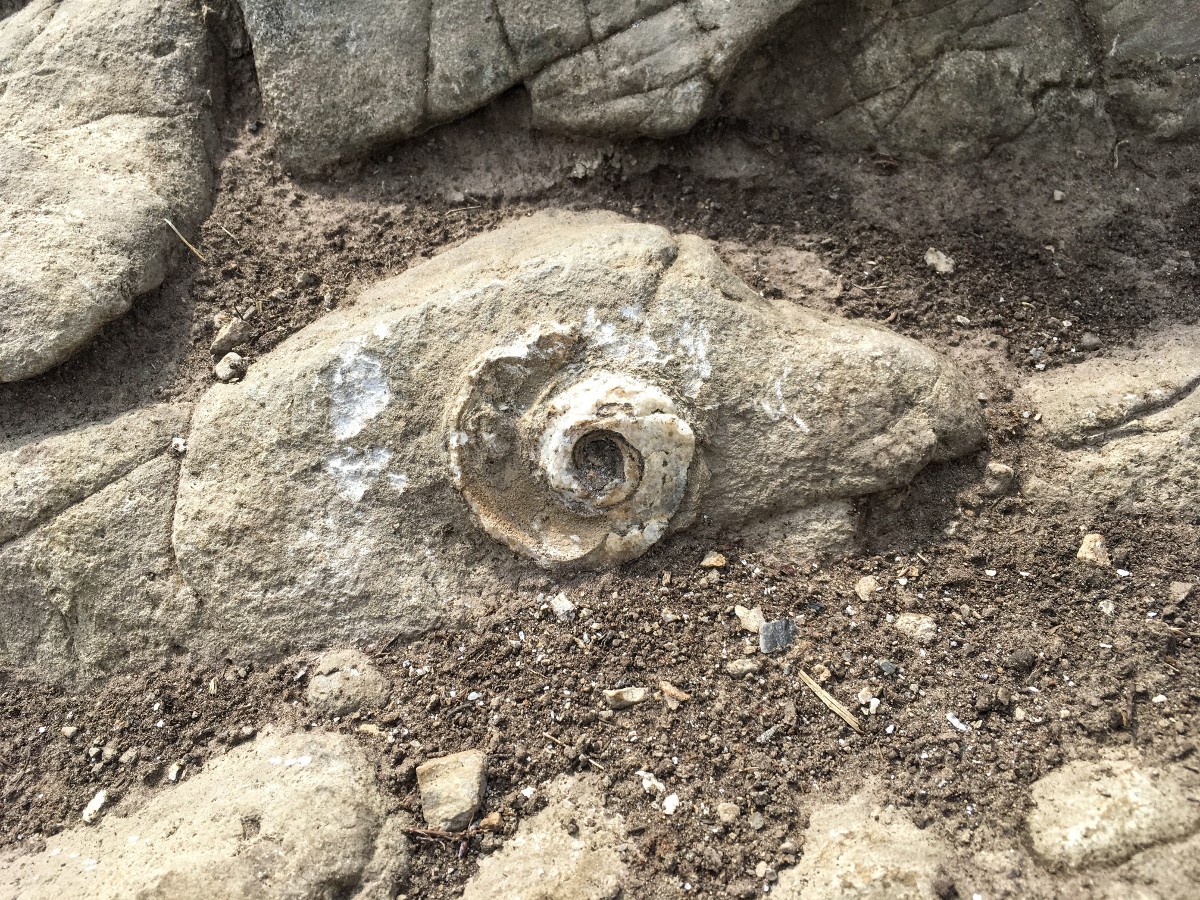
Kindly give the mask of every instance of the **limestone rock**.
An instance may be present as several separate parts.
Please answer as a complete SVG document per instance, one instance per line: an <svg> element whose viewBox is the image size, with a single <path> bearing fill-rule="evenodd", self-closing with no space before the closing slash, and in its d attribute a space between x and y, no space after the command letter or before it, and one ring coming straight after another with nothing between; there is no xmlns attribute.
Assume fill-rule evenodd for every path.
<svg viewBox="0 0 1200 900"><path fill-rule="evenodd" d="M1026 819L1033 851L1052 868L1075 868L1121 862L1146 847L1183 837L1200 827L1200 809L1189 798L1189 784L1183 780L1186 770L1163 771L1126 758L1114 757L1094 762L1075 761L1042 778L1031 788L1035 806Z"/></svg>
<svg viewBox="0 0 1200 900"><path fill-rule="evenodd" d="M186 432L190 406L163 404L130 412L109 421L38 440L33 440L0 454L0 547L123 477L169 448L173 438Z"/></svg>
<svg viewBox="0 0 1200 900"><path fill-rule="evenodd" d="M1033 380L1027 389L1032 405L1039 410L1049 438L1066 452L1029 478L1026 493L1053 503L1085 510L1113 509L1129 516L1150 514L1189 517L1194 509L1194 498L1200 491L1200 328L1180 326L1148 337L1132 349L1113 352L1102 358L1093 358Z"/></svg>
<svg viewBox="0 0 1200 900"><path fill-rule="evenodd" d="M0 867L0 893L36 900L75 896L111 900L136 896L148 900L190 900L199 898L316 900L353 891L359 897L390 898L407 868L407 845L398 820L387 817L388 798L375 782L374 768L350 739L338 735L312 734L267 735L214 760L206 770L149 795L144 805L122 816L110 812L97 825L77 828L49 838L43 853L8 857Z"/></svg>
<svg viewBox="0 0 1200 900"><path fill-rule="evenodd" d="M903 485L927 463L967 453L983 440L982 416L969 385L947 362L907 338L760 297L731 275L703 240L597 213L535 216L466 243L367 292L283 343L236 384L213 386L197 407L176 506L175 547L184 577L200 594L229 651L281 653L286 648L431 627L453 611L454 601L529 569L509 547L543 565L596 564L630 558L704 515L710 534L835 504ZM625 392L615 414L597 405L595 389ZM227 553L227 547L256 547L253 555Z"/></svg>
<svg viewBox="0 0 1200 900"><path fill-rule="evenodd" d="M430 828L442 831L459 831L468 827L482 802L486 791L486 755L479 750L469 750L447 756L431 759L416 768L424 818Z"/></svg>
<svg viewBox="0 0 1200 900"><path fill-rule="evenodd" d="M833 5L803 5L777 25L774 39L763 47L731 81L724 112L734 118L793 128L833 146L876 149L893 154L949 158L983 156L1002 144L1065 139L1106 150L1112 129L1092 60L1091 35L1095 28L1072 0L1012 3L982 8L970 0L952 0L915 11L903 0L851 0Z"/></svg>
<svg viewBox="0 0 1200 900"><path fill-rule="evenodd" d="M602 691L606 703L609 707L615 710L625 709L645 701L650 694L645 687L627 687L623 688Z"/></svg>
<svg viewBox="0 0 1200 900"><path fill-rule="evenodd" d="M1101 568L1111 568L1111 560L1106 541L1103 536L1097 533L1090 533L1084 535L1076 555L1077 559L1087 564Z"/></svg>
<svg viewBox="0 0 1200 900"><path fill-rule="evenodd" d="M212 125L207 106L207 42L197 8L184 0L148 4L135 0L37 0L0 23L0 306L0 381L15 381L44 372L81 348L103 325L127 311L135 298L162 283L170 255L182 246L165 219L187 234L201 221L211 203L211 175L206 144Z"/></svg>
<svg viewBox="0 0 1200 900"><path fill-rule="evenodd" d="M590 780L561 778L546 787L547 807L533 817L522 822L517 832L500 851L481 859L478 872L466 886L463 895L464 900L489 900L502 897L536 900L613 900L620 896L628 875L628 868L618 847L625 839L623 818L604 809L601 791Z"/></svg>
<svg viewBox="0 0 1200 900"><path fill-rule="evenodd" d="M842 900L849 897L888 900L934 900L939 896L934 889L939 867L949 855L947 848L930 832L917 829L907 817L891 808L877 808L865 792L842 804L834 804L813 809L805 836L804 853L796 867L780 874L778 885L771 895L784 900Z"/></svg>
<svg viewBox="0 0 1200 900"><path fill-rule="evenodd" d="M909 612L899 613L893 625L895 629L920 644L927 645L931 643L936 639L938 628L936 623L930 616Z"/></svg>
<svg viewBox="0 0 1200 900"><path fill-rule="evenodd" d="M210 352L213 358L218 360L245 343L254 335L254 327L245 319L238 317L232 317L221 326L210 347Z"/></svg>
<svg viewBox="0 0 1200 900"><path fill-rule="evenodd" d="M238 353L228 352L214 365L214 375L219 382L230 382L240 379L245 373L247 368L245 360Z"/></svg>
<svg viewBox="0 0 1200 900"><path fill-rule="evenodd" d="M36 668L41 675L57 680L76 676L87 677L159 664L167 647L194 633L198 612L196 598L177 573L171 546L171 528L178 464L169 454L150 459L30 531L0 546L0 569L4 585L4 602L0 606L0 660L4 665Z"/></svg>
<svg viewBox="0 0 1200 900"><path fill-rule="evenodd" d="M386 702L390 684L364 653L354 650L342 650L324 653L317 662L306 692L307 699L314 712L325 717L345 716L367 707L380 707Z"/></svg>
<svg viewBox="0 0 1200 900"><path fill-rule="evenodd" d="M349 0L283 4L270 0L242 0L267 116L278 131L282 149L292 164L311 171L343 157L354 156L472 112L521 82L529 88L535 124L575 133L659 135L683 132L711 109L718 88L739 60L798 0L755 0L734 4L697 0L681 3L658 0L505 0L490 5L454 0L432 4L415 0Z"/></svg>

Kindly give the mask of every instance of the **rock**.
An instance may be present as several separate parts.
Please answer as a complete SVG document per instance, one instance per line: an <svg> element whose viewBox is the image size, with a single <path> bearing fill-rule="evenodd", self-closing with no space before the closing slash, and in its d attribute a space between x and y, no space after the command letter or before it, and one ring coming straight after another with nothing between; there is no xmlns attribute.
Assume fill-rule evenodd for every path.
<svg viewBox="0 0 1200 900"><path fill-rule="evenodd" d="M741 626L746 632L757 634L765 623L765 617L761 607L756 606L752 609L747 609L741 606L735 606L735 614L738 619Z"/></svg>
<svg viewBox="0 0 1200 900"><path fill-rule="evenodd" d="M170 448L173 437L186 431L190 406L162 404L134 410L109 421L24 443L19 448L0 454L0 546L25 534L124 477Z"/></svg>
<svg viewBox="0 0 1200 900"><path fill-rule="evenodd" d="M752 831L761 831L765 826L765 817L760 813L756 811L751 813L747 820L747 824Z"/></svg>
<svg viewBox="0 0 1200 900"><path fill-rule="evenodd" d="M1122 122L1121 112L1107 110L1109 84L1096 70L1090 43L1108 48L1116 35L1094 38L1094 9L1104 1L1088 2L1086 14L1070 0L1057 0L1011 7L1003 16L981 16L970 0L948 0L914 18L903 4L852 0L835 8L802 7L776 25L772 39L740 69L727 90L723 114L733 119L784 128L809 135L825 146L861 150L875 147L900 157L979 158L1007 145L1036 148L1051 142L1099 151L1111 145L1114 118ZM1158 96L1154 78L1131 71L1132 81L1148 97ZM1135 19L1153 4L1136 3ZM1187 107L1186 93L1170 98ZM1177 43L1158 37L1158 47ZM1131 30L1120 29L1123 41Z"/></svg>
<svg viewBox="0 0 1200 900"><path fill-rule="evenodd" d="M517 831L497 853L481 857L477 874L465 886L462 900L490 900L494 898L554 898L558 900L615 900L628 883L628 869L619 847L626 841L623 817L605 810L602 791L592 780L560 778L545 788L548 804L542 811L523 821Z"/></svg>
<svg viewBox="0 0 1200 900"><path fill-rule="evenodd" d="M669 709L677 709L680 704L692 700L691 695L683 691L668 681L664 680L659 680L659 688Z"/></svg>
<svg viewBox="0 0 1200 900"><path fill-rule="evenodd" d="M882 673L885 677L890 677L896 674L899 670L897 665L892 661L885 659L876 660L877 665Z"/></svg>
<svg viewBox="0 0 1200 900"><path fill-rule="evenodd" d="M677 8L667 1L569 3L505 0L487 7L463 2L433 5L407 0L397 3L368 0L277 5L269 0L245 0L243 6L267 116L276 128L287 162L310 172L346 156L354 156L471 113L518 84L526 83L535 127L588 134L662 136L686 131L713 107L717 89L738 62L798 0L759 0L745 4ZM349 60L343 49L352 39L355 53Z"/></svg>
<svg viewBox="0 0 1200 900"><path fill-rule="evenodd" d="M130 445L128 454L115 454L91 467L87 450L80 453L85 466L71 474L67 465L70 445L84 447L93 429L82 429L44 455L55 480L24 494L43 509L56 510L68 497L85 496L20 536L0 545L0 569L4 585L4 601L0 607L0 663L35 670L40 677L55 681L98 676L124 669L144 669L161 662L165 648L187 639L199 653L208 644L205 635L196 629L198 610L195 596L180 575L174 561L171 524L179 462L168 451L150 455L170 431L164 427L152 441L148 434ZM21 471L35 483L37 468L34 462ZM96 450L113 435L100 433ZM16 454L32 449L37 459L37 445L28 445ZM29 521L18 514L19 528ZM138 464L143 453L150 457Z"/></svg>
<svg viewBox="0 0 1200 900"><path fill-rule="evenodd" d="M725 566L727 562L724 555L715 551L708 551L699 565L703 568L721 568Z"/></svg>
<svg viewBox="0 0 1200 900"><path fill-rule="evenodd" d="M263 736L256 742L212 759L205 769L166 791L150 792L144 805L123 816L111 815L92 827L65 831L49 840L45 851L11 858L0 872L0 893L36 900L75 896L109 900L136 896L150 900L191 897L252 898L318 900L346 891L362 897L392 896L408 866L407 847L399 819L387 818L388 800L375 781L374 767L348 737L314 733Z"/></svg>
<svg viewBox="0 0 1200 900"><path fill-rule="evenodd" d="M1062 203L1065 199L1066 195L1063 191L1055 189L1052 194L1052 200L1057 203Z"/></svg>
<svg viewBox="0 0 1200 900"><path fill-rule="evenodd" d="M794 641L797 631L795 620L785 619L771 622L766 622L759 628L759 647L761 653L768 654L787 649Z"/></svg>
<svg viewBox="0 0 1200 900"><path fill-rule="evenodd" d="M1094 762L1075 761L1040 779L1031 789L1035 806L1027 816L1026 822L1033 850L1043 862L1054 868L1077 868L1121 862L1146 847L1183 837L1200 826L1200 808L1189 800L1189 791L1196 788L1184 781L1185 769L1162 770L1145 766L1136 760L1114 756Z"/></svg>
<svg viewBox="0 0 1200 900"><path fill-rule="evenodd" d="M1011 488L1015 477L1014 469L1004 464L993 462L988 462L985 475L981 488L982 493L989 497L1001 497L1007 494Z"/></svg>
<svg viewBox="0 0 1200 900"><path fill-rule="evenodd" d="M608 565L644 552L675 530L695 526L700 536L735 533L740 526L901 486L929 462L968 453L984 439L982 415L968 382L942 359L911 341L875 327L809 313L787 300L762 298L731 276L704 241L600 213L537 215L472 240L371 289L295 335L257 362L241 383L213 386L197 406L175 507L175 547L180 571L203 600L215 651L274 654L351 635L419 633L462 611L469 599L541 566ZM669 479L644 486L635 460L641 418L651 418L657 435L672 435ZM541 445L540 436L560 433L585 442L592 468L577 475L550 465L561 448ZM607 390L620 390L644 409L610 435L595 402ZM520 384L488 376L504 370L504 360L532 353L537 360ZM686 464L686 432L716 435ZM253 546L255 554L229 554L229 546ZM665 396L675 413L652 412ZM554 470L563 477L551 488L545 479ZM822 373L818 384L796 372ZM764 395L762 371L773 373Z"/></svg>
<svg viewBox="0 0 1200 900"><path fill-rule="evenodd" d="M79 728L76 726L65 726L60 729L60 731L63 737L69 740L73 740L79 732Z"/></svg>
<svg viewBox="0 0 1200 900"><path fill-rule="evenodd" d="M1081 561L1093 566L1105 568L1111 567L1111 562L1106 543L1102 535L1095 533L1089 533L1084 535L1076 556Z"/></svg>
<svg viewBox="0 0 1200 900"><path fill-rule="evenodd" d="M1195 588L1195 584L1188 582L1171 582L1168 589L1168 595L1171 602L1176 604L1180 604L1186 601L1191 595Z"/></svg>
<svg viewBox="0 0 1200 900"><path fill-rule="evenodd" d="M779 900L841 900L849 897L876 898L892 900L934 900L938 897L933 885L943 860L950 856L948 849L936 839L931 830L920 830L905 816L891 807L880 809L870 800L867 790L844 803L819 806L811 811L804 841L804 853L795 867L780 873L778 885L770 894Z"/></svg>
<svg viewBox="0 0 1200 900"><path fill-rule="evenodd" d="M101 790L96 793L83 810L82 815L82 821L86 824L92 824L98 820L100 813L107 804L108 795L106 790Z"/></svg>
<svg viewBox="0 0 1200 900"><path fill-rule="evenodd" d="M731 675L739 678L749 674L756 673L761 669L761 664L758 660L743 658L729 661L724 667L726 672Z"/></svg>
<svg viewBox="0 0 1200 900"><path fill-rule="evenodd" d="M186 233L193 232L211 206L211 168L206 142L213 129L208 96L208 52L205 28L191 3L179 0L148 5L137 0L37 0L0 23L0 220L6 223L0 234L0 382L37 376L71 356L109 322L127 311L136 297L160 285L172 254L185 251L165 219Z"/></svg>
<svg viewBox="0 0 1200 900"><path fill-rule="evenodd" d="M379 708L385 704L390 688L389 682L378 670L366 655L356 650L329 651L319 658L306 691L306 698L316 716L327 717L345 716L365 708Z"/></svg>
<svg viewBox="0 0 1200 900"><path fill-rule="evenodd" d="M245 375L247 368L245 361L241 356L233 352L228 352L214 366L214 375L218 381L229 382L240 379Z"/></svg>
<svg viewBox="0 0 1200 900"><path fill-rule="evenodd" d="M863 603L871 601L876 593L882 589L877 579L870 574L859 579L855 584L854 589L855 593Z"/></svg>
<svg viewBox="0 0 1200 900"><path fill-rule="evenodd" d="M1085 351L1094 351L1101 348L1102 342L1099 336L1092 332L1085 332L1081 335L1080 342L1080 348Z"/></svg>
<svg viewBox="0 0 1200 900"><path fill-rule="evenodd" d="M1125 515L1164 515L1187 519L1200 488L1200 441L1195 440L1200 418L1200 326L1176 326L1147 336L1130 349L1119 349L1034 378L1027 389L1030 404L1041 412L1041 421L1051 441L1064 451L1061 457L1050 459L1029 478L1025 493L1077 514L1112 510Z"/></svg>
<svg viewBox="0 0 1200 900"><path fill-rule="evenodd" d="M210 352L213 358L220 360L232 351L246 343L254 336L254 327L245 319L238 317L233 317L222 325L210 347Z"/></svg>
<svg viewBox="0 0 1200 900"><path fill-rule="evenodd" d="M118 760L118 763L123 766L129 766L135 764L138 760L140 756L140 751L136 748L130 748L123 753L122 753Z"/></svg>
<svg viewBox="0 0 1200 900"><path fill-rule="evenodd" d="M604 700L611 709L618 710L627 708L645 701L649 696L649 691L643 687L628 687L603 691Z"/></svg>
<svg viewBox="0 0 1200 900"><path fill-rule="evenodd" d="M741 814L741 808L735 803L726 801L717 804L716 810L719 820L726 824L731 824L737 821Z"/></svg>
<svg viewBox="0 0 1200 900"><path fill-rule="evenodd" d="M907 612L898 614L893 624L895 629L921 645L930 645L937 637L938 627L936 621L928 615Z"/></svg>
<svg viewBox="0 0 1200 900"><path fill-rule="evenodd" d="M560 593L550 600L550 606L551 610L557 619L562 622L570 622L575 620L577 614L576 607L566 596L564 593Z"/></svg>
<svg viewBox="0 0 1200 900"><path fill-rule="evenodd" d="M934 248L928 248L925 254L924 260L928 267L938 274L953 274L956 268L955 261L945 253Z"/></svg>
<svg viewBox="0 0 1200 900"><path fill-rule="evenodd" d="M486 755L478 750L470 750L430 760L417 767L416 771L424 818L428 826L435 830L451 832L466 829L481 805L486 791Z"/></svg>

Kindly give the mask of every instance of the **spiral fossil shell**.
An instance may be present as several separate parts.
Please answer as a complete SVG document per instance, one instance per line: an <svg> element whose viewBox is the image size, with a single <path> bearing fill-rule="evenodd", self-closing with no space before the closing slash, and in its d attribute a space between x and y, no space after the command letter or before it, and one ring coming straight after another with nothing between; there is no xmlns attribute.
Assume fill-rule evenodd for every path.
<svg viewBox="0 0 1200 900"><path fill-rule="evenodd" d="M556 324L534 327L520 340L485 353L472 368L452 410L449 450L454 478L483 529L511 548L545 566L613 564L638 557L686 517L690 496L703 479L693 431L667 392L635 377L606 369L587 371L582 358L583 343L577 329Z"/></svg>

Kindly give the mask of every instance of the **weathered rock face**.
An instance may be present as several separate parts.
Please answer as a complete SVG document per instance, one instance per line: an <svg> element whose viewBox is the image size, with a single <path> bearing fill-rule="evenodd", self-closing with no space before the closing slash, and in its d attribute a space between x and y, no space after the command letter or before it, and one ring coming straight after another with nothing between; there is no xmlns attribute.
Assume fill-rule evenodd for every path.
<svg viewBox="0 0 1200 900"><path fill-rule="evenodd" d="M112 421L28 444L0 456L0 577L3 582L3 602L0 606L0 663L13 666L31 666L56 679L77 674L91 675L158 663L170 646L196 624L196 601L177 573L171 542L171 526L179 463L171 451L172 440L183 432L191 409L184 406L158 406L130 413Z"/></svg>
<svg viewBox="0 0 1200 900"><path fill-rule="evenodd" d="M184 0L148 4L132 0L38 0L0 23L0 309L0 382L36 376L70 356L106 323L127 311L135 297L161 284L170 252L181 246L163 219L186 231L198 223L210 206L211 176L205 140L211 124L205 101L207 53L205 33L196 8Z"/></svg>
<svg viewBox="0 0 1200 900"><path fill-rule="evenodd" d="M230 649L281 652L293 643L327 643L374 630L428 629L459 599L529 567L491 535L542 565L608 563L631 557L699 515L711 529L756 526L795 511L900 486L928 462L967 452L983 440L982 416L965 381L945 361L911 341L877 328L820 316L785 302L764 300L731 275L704 241L602 214L539 216L477 238L377 287L284 343L237 384L215 386L198 405L176 505L174 541L180 568Z"/></svg>
<svg viewBox="0 0 1200 900"><path fill-rule="evenodd" d="M372 900L391 898L408 867L407 844L398 819L388 817L387 799L374 779L374 767L351 740L341 736L315 733L263 737L214 761L211 767L178 785L160 789L144 806L125 817L111 812L94 827L81 826L50 839L43 853L8 858L0 869L0 890L6 895L32 899L83 896L100 899L138 897L147 900L187 900L197 898L316 900L350 894Z"/></svg>
<svg viewBox="0 0 1200 900"><path fill-rule="evenodd" d="M531 93L535 122L542 127L608 136L673 134L688 130L710 107L718 87L742 55L801 0L754 0L735 4L710 0L502 0L494 5L448 0L430 4L421 0L280 3L276 0L242 0L267 114L278 130L283 151L294 165L311 170L471 113L516 84L526 83Z"/></svg>
<svg viewBox="0 0 1200 900"><path fill-rule="evenodd" d="M1200 101L1195 60L1200 52L1200 10L1195 1L1105 0L1016 0L987 4L964 0L935 4L891 0L804 5L779 24L777 37L754 56L730 84L723 111L736 118L776 124L812 134L834 146L943 157L980 156L1003 144L1041 141L1089 145L1108 152L1115 132L1170 138L1200 135Z"/></svg>
<svg viewBox="0 0 1200 900"><path fill-rule="evenodd" d="M500 851L481 859L478 874L465 886L463 900L485 900L489 898L510 897L534 900L611 900L620 896L628 876L628 867L619 848L625 839L623 817L605 810L600 791L588 780L563 778L546 786L549 803L545 809L522 823L518 831Z"/></svg>
<svg viewBox="0 0 1200 900"><path fill-rule="evenodd" d="M1090 762L1073 762L1039 780L1031 789L1035 806L1026 819L1033 850L1045 863L1054 868L1073 868L1122 862L1143 848L1189 835L1200 826L1200 810L1188 800L1189 786L1182 778L1187 771L1166 772L1123 757Z"/></svg>
<svg viewBox="0 0 1200 900"><path fill-rule="evenodd" d="M1051 441L1065 450L1062 460L1029 478L1026 490L1030 496L1092 509L1114 507L1126 513L1192 515L1200 488L1200 328L1180 327L1146 338L1138 346L1064 368L1031 381L1028 392Z"/></svg>
<svg viewBox="0 0 1200 900"><path fill-rule="evenodd" d="M771 893L783 900L837 900L841 898L861 898L865 900L934 900L939 896L933 885L940 865L952 857L948 848L930 832L918 829L907 817L893 809L878 809L864 793L843 804L820 807L812 812L805 838L803 857L797 866L781 874L778 887Z"/></svg>

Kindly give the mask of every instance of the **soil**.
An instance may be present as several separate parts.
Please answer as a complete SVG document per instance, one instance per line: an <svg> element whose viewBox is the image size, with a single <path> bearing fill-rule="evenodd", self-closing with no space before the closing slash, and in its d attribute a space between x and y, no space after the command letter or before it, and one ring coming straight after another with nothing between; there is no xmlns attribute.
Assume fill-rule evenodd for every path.
<svg viewBox="0 0 1200 900"><path fill-rule="evenodd" d="M206 262L183 249L166 282L76 359L33 381L0 387L0 443L92 421L150 400L195 398L212 383L211 341L218 312L246 316L256 329L249 362L371 283L510 219L547 207L604 208L743 248L734 265L754 288L803 301L808 297L773 261L777 248L814 252L843 288L828 304L844 316L879 321L958 357L980 384L992 440L987 454L926 470L905 493L862 502L863 547L847 558L814 564L769 558L750 545L701 546L685 534L617 572L570 579L544 576L513 587L463 632L432 634L405 646L374 635L362 645L399 687L389 708L371 716L394 741L359 731L360 719L311 724L301 701L311 660L192 662L62 690L21 671L0 672L0 847L32 847L70 824L101 786L116 800L162 784L173 761L188 774L268 725L341 729L358 735L400 806L420 816L413 769L426 758L475 746L489 750L489 809L502 811L505 833L455 841L415 838L410 897L455 897L477 863L542 802L520 792L565 771L599 772L612 808L626 816L637 864L629 896L656 896L665 884L690 884L699 896L741 891L759 859L786 866L780 843L801 843L806 810L880 778L889 801L965 851L1020 844L1029 784L1065 761L1132 744L1150 761L1198 764L1200 677L1195 599L1171 606L1166 584L1200 579L1200 514L1188 521L1048 513L1035 496L983 497L979 481L988 458L1027 472L1049 451L1020 397L1019 380L1040 367L1062 366L1200 315L1200 150L1126 142L1118 150L1034 160L1008 155L952 168L928 161L827 153L798 137L719 120L675 141L606 145L528 133L519 92L465 121L315 180L293 177L278 164L245 59L235 60L231 112L221 124L219 188L213 215L193 239ZM755 654L731 609L738 603L801 622L796 643L741 680L724 673L725 661ZM672 786L686 806L731 800L764 816L761 830L688 815L665 819L633 773L645 768ZM615 713L604 707L600 690L665 680L692 696L673 711L658 699ZM863 687L882 702L857 735L799 682L802 669L853 710ZM927 649L896 632L890 620L905 610L933 615L942 631ZM1119 569L1087 569L1074 559L1083 531L1104 533ZM581 609L576 623L559 623L544 605L561 590ZM935 274L923 261L928 246L947 252L958 265L952 277ZM697 564L713 548L730 559L715 585ZM864 603L852 589L868 573L884 588ZM1010 896L1032 895L1018 869L1006 886ZM1086 332L1098 337L1099 350L1082 349ZM946 873L966 890L965 871ZM116 759L136 747L138 762Z"/></svg>

